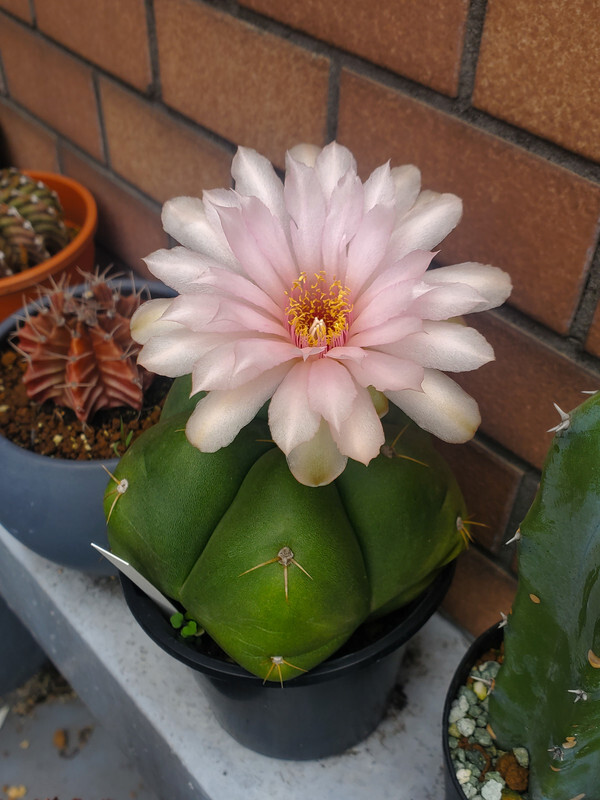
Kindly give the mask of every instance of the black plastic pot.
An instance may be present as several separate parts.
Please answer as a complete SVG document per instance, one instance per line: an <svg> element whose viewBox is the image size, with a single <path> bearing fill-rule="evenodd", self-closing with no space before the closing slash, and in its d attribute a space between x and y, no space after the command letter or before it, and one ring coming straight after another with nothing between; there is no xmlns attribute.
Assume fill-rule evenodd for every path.
<svg viewBox="0 0 600 800"><path fill-rule="evenodd" d="M503 639L503 629L496 624L478 637L470 646L457 668L450 685L446 698L443 711L442 740L444 759L445 783L445 800L466 800L466 797L457 778L452 762L447 732L449 723L448 721L452 703L456 697L460 687L465 684L473 666L486 651L500 647Z"/></svg>
<svg viewBox="0 0 600 800"><path fill-rule="evenodd" d="M38 554L61 565L98 575L114 574L115 569L90 546L91 541L108 549L105 518L103 510L103 498L108 479L102 464L113 473L118 463L118 458L101 461L77 461L44 456L25 450L0 435L0 523L23 544ZM153 297L172 296L172 291L159 282L146 283L123 279L110 282L120 285L126 293L146 285ZM4 343L22 315L17 313L0 323L0 343Z"/></svg>
<svg viewBox="0 0 600 800"><path fill-rule="evenodd" d="M452 580L455 568L452 563L442 571L430 587L411 603L386 619L385 632L370 644L353 649L352 642L361 639L356 633L340 652L309 672L284 684L265 683L236 664L203 654L182 640L158 607L129 580L121 575L125 598L134 617L147 634L165 651L193 669L221 726L236 740L250 749L271 757L296 760L316 759L340 753L364 739L375 729L385 714L396 682L405 644L420 629L439 606Z"/></svg>

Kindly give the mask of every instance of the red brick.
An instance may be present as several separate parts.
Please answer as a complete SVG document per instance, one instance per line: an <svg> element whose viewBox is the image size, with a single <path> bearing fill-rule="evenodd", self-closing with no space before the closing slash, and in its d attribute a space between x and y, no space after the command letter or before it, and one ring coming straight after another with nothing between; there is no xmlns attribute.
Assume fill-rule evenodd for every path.
<svg viewBox="0 0 600 800"><path fill-rule="evenodd" d="M501 619L501 612L507 614L511 607L517 587L517 581L476 550L471 549L459 557L454 581L442 605L443 610L459 624L476 637Z"/></svg>
<svg viewBox="0 0 600 800"><path fill-rule="evenodd" d="M231 182L230 170L231 156L227 151L207 139L189 126L182 124L154 105L119 87L111 81L103 80L100 85L105 127L111 164L113 169L152 197L161 202L178 195L200 196L203 189L229 186Z"/></svg>
<svg viewBox="0 0 600 800"><path fill-rule="evenodd" d="M466 0L380 0L375 6L360 0L304 0L300 3L283 3L278 0L241 0L243 5L269 16L400 74L452 96L457 92L465 23L468 7Z"/></svg>
<svg viewBox="0 0 600 800"><path fill-rule="evenodd" d="M104 0L100 3L87 0L44 0L36 5L37 22L40 29L58 42L144 91L151 81L151 70L145 7L144 0Z"/></svg>
<svg viewBox="0 0 600 800"><path fill-rule="evenodd" d="M62 152L62 161L65 173L86 185L95 197L98 207L99 224L97 238L107 249L124 261L126 265L138 273L147 277L149 273L141 259L155 250L168 246L168 238L162 229L159 206L146 201L100 167L85 159L68 147L63 147Z"/></svg>
<svg viewBox="0 0 600 800"><path fill-rule="evenodd" d="M56 137L35 121L13 108L5 101L0 100L0 127L5 153L11 166L16 166L22 169L34 169L40 171L58 172L58 166L56 144Z"/></svg>
<svg viewBox="0 0 600 800"><path fill-rule="evenodd" d="M596 356L600 357L600 304L596 309L592 323L588 333L585 345L587 351Z"/></svg>
<svg viewBox="0 0 600 800"><path fill-rule="evenodd" d="M523 472L506 460L493 452L481 442L473 441L463 445L451 445L436 440L436 445L450 465L464 496L468 511L468 520L474 523L466 527L478 544L497 554L503 546L506 539L506 528Z"/></svg>
<svg viewBox="0 0 600 800"><path fill-rule="evenodd" d="M476 261L492 263L505 269L511 274L514 285L511 304L561 333L567 332L576 307L597 238L597 228L600 215L600 187L498 138L483 132L453 117L362 77L344 71L341 84L339 139L354 151L365 173L391 157L394 164L414 163L422 170L424 187L457 193L464 200L464 216L458 227L442 244L440 259L446 263L453 261Z"/></svg>
<svg viewBox="0 0 600 800"><path fill-rule="evenodd" d="M29 0L0 0L0 8L4 9L27 22L32 22L32 18L30 4Z"/></svg>
<svg viewBox="0 0 600 800"><path fill-rule="evenodd" d="M192 0L157 0L155 7L163 98L167 104L233 142L254 148L282 166L285 149L299 142L307 141L319 144L324 142L328 91L329 63L326 58L308 52L277 37Z"/></svg>
<svg viewBox="0 0 600 800"><path fill-rule="evenodd" d="M102 158L100 131L91 69L82 63L19 24L5 19L0 29L0 46L8 90L11 97L82 148L98 158Z"/></svg>
<svg viewBox="0 0 600 800"><path fill-rule="evenodd" d="M582 391L600 389L597 376L577 365L556 350L493 313L488 313L469 316L468 323L479 330L494 347L496 360L475 371L458 375L457 380L479 402L482 418L481 430L513 452L536 467L541 468L552 438L548 430L560 421L553 402L567 412L579 405L585 398Z"/></svg>
<svg viewBox="0 0 600 800"><path fill-rule="evenodd" d="M477 71L474 100L476 106L519 126L600 162L600 40L598 36L600 17L600 0L544 0L489 0Z"/></svg>

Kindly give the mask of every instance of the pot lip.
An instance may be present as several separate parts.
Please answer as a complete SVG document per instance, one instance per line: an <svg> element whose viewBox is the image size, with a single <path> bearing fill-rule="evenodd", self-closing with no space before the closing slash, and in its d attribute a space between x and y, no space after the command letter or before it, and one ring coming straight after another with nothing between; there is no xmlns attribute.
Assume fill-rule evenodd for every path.
<svg viewBox="0 0 600 800"><path fill-rule="evenodd" d="M455 572L455 560L444 567L422 593L397 613L405 612L393 629L379 639L354 652L336 658L335 654L308 672L284 684L288 688L297 688L333 679L351 667L361 668L381 659L402 645L425 624L439 606L449 587ZM236 663L225 662L195 651L179 638L167 619L157 605L123 574L118 573L127 605L138 624L155 643L176 659L211 678L240 681L245 684L280 689L280 684L273 682L263 683L263 679L250 673Z"/></svg>
<svg viewBox="0 0 600 800"><path fill-rule="evenodd" d="M447 731L448 721L452 703L455 698L460 686L465 682L475 661L488 649L499 646L505 636L501 621L493 625L473 640L456 669L447 692L443 709L442 720L442 746L447 777L456 791L456 800L466 797L458 780L452 763Z"/></svg>
<svg viewBox="0 0 600 800"><path fill-rule="evenodd" d="M4 436L0 434L0 458L20 459L25 470L28 465L39 467L43 463L49 465L53 469L73 470L96 469L102 464L113 472L119 461L117 457L109 459L97 459L85 461L51 457L27 450L15 444ZM111 286L118 285L129 291L147 288L151 297L170 297L176 294L172 289L159 281L151 281L140 278L121 277L115 276L106 282ZM22 319L24 310L21 309L0 322L0 344L4 344L10 334L17 326L17 322ZM32 313L44 299L33 301L27 304L26 309ZM84 291L86 284L81 283L71 287L75 294L79 295Z"/></svg>
<svg viewBox="0 0 600 800"><path fill-rule="evenodd" d="M77 235L63 248L59 252L37 265L16 274L2 278L0 285L4 294L17 292L33 286L48 275L56 271L57 266L62 262L79 256L95 233L97 226L97 205L91 192L83 185L77 181L59 173L31 170L21 170L28 175L36 180L40 180L48 184L60 185L71 190L81 198L85 207L85 218Z"/></svg>

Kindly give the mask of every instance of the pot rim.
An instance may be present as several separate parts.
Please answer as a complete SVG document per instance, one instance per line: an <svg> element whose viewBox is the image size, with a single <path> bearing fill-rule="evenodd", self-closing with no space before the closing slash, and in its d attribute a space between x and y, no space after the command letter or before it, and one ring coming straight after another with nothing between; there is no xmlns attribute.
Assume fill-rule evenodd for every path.
<svg viewBox="0 0 600 800"><path fill-rule="evenodd" d="M465 682L473 665L481 655L491 648L499 646L505 636L501 620L489 628L473 640L457 667L454 673L446 695L442 716L442 744L446 776L457 794L452 798L447 796L445 800L467 800L458 779L452 762L448 737L448 720L452 703L456 697L459 689Z"/></svg>
<svg viewBox="0 0 600 800"><path fill-rule="evenodd" d="M95 233L97 225L97 207L94 197L86 187L77 181L59 173L30 170L21 171L36 180L41 180L51 188L61 187L78 195L85 206L85 216L79 231L71 242L54 255L37 265L1 279L2 294L14 293L30 288L55 271L58 265L65 261L79 256Z"/></svg>
<svg viewBox="0 0 600 800"><path fill-rule="evenodd" d="M391 613L399 615L399 620L393 629L377 640L351 653L338 657L334 655L306 673L286 682L284 686L298 688L332 679L352 667L361 668L386 656L409 640L427 621L438 608L449 587L455 572L455 559L442 569L427 588L416 598L403 608ZM263 685L267 688L281 688L279 683L267 682L247 671L236 663L229 663L194 650L181 638L157 605L123 574L118 573L126 602L134 618L147 635L160 647L172 656L186 665L211 677L223 680L236 680L247 684Z"/></svg>
<svg viewBox="0 0 600 800"><path fill-rule="evenodd" d="M21 447L0 434L0 458L19 458L24 464L24 468L30 463L41 463L41 459L52 463L53 469L76 470L97 468L102 463L112 472L116 467L120 458L102 459L96 459L85 461L53 457L39 454ZM137 281L136 278L115 276L107 280L109 286L119 286L131 292L141 289L147 289L151 297L176 296L174 291L159 281L147 281L140 276ZM25 312L33 313L42 304L47 306L47 298L43 297L30 303L0 322L0 345L4 344L12 331L16 329L18 322L22 320ZM86 288L85 282L69 287L78 297Z"/></svg>

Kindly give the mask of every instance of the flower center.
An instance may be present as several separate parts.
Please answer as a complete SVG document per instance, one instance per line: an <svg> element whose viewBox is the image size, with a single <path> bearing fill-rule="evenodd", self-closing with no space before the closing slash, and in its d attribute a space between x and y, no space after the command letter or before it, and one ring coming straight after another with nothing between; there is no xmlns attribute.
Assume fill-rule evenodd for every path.
<svg viewBox="0 0 600 800"><path fill-rule="evenodd" d="M302 272L288 293L288 304L285 310L290 331L298 347L324 346L328 349L344 344L349 326L349 318L353 307L349 300L350 290L335 278L329 285L325 273L322 271L313 275L314 280L309 283L306 273Z"/></svg>

